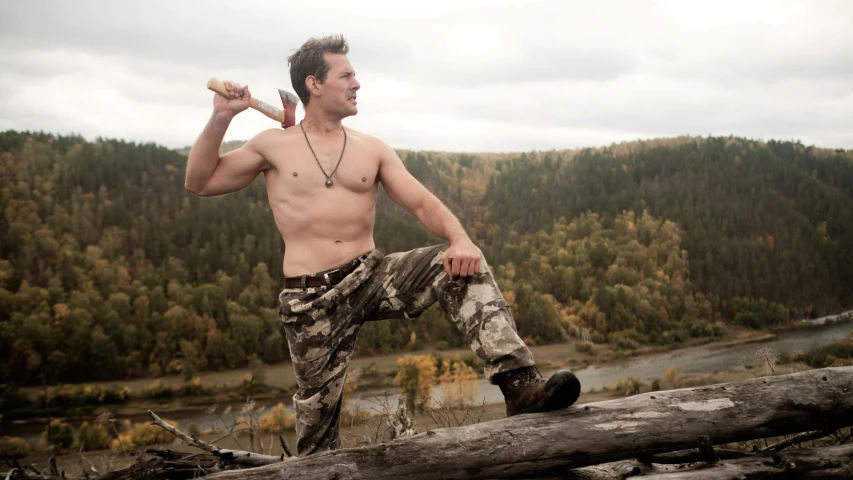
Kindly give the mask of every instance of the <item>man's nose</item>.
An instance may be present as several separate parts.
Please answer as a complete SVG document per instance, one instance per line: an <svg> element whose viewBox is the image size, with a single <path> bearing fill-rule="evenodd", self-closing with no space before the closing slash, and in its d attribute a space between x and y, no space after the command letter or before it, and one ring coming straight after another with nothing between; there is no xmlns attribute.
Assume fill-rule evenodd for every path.
<svg viewBox="0 0 853 480"><path fill-rule="evenodd" d="M353 90L357 90L360 89L360 84L357 80L353 79Z"/></svg>

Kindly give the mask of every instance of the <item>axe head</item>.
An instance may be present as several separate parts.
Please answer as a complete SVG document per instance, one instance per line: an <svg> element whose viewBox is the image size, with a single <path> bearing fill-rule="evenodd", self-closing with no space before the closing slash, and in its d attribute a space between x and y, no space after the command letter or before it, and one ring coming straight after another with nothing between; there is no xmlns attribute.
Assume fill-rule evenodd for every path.
<svg viewBox="0 0 853 480"><path fill-rule="evenodd" d="M285 90L279 89L279 93L281 98L284 109L284 119L282 122L282 128L288 128L295 125L295 121L296 107L299 101L298 97L294 94Z"/></svg>

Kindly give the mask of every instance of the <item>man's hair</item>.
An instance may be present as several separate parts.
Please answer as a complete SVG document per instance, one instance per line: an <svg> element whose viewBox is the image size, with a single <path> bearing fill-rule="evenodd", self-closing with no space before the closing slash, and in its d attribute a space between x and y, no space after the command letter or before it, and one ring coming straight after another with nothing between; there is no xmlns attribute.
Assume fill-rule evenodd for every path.
<svg viewBox="0 0 853 480"><path fill-rule="evenodd" d="M332 35L320 38L309 38L298 50L288 57L292 85L303 104L307 105L310 99L310 95L304 80L309 76L314 76L320 84L325 81L329 68L324 58L324 53L338 53L346 55L350 49L343 35Z"/></svg>

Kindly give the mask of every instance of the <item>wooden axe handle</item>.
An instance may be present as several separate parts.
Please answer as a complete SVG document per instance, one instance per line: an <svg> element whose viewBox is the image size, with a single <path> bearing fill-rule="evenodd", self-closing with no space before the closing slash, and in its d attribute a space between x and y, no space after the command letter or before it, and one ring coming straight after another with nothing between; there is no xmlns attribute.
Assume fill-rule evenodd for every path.
<svg viewBox="0 0 853 480"><path fill-rule="evenodd" d="M250 107L262 113L268 117L281 123L284 122L285 115L284 111L270 104L263 102L252 96L250 100ZM216 78L211 78L206 85L208 89L228 99L232 99L223 82Z"/></svg>

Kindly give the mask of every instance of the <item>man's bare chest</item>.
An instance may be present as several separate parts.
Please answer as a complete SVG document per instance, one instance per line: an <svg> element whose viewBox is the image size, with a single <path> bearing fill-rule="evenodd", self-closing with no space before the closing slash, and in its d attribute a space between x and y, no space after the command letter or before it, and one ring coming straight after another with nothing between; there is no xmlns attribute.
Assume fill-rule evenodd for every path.
<svg viewBox="0 0 853 480"><path fill-rule="evenodd" d="M341 152L342 145L338 145L338 150L317 145L313 150L295 141L287 150L279 155L271 155L271 164L278 172L277 184L293 193L300 192L309 192L319 187L332 189L340 188L360 193L376 189L379 166L378 156L372 151L352 142Z"/></svg>

